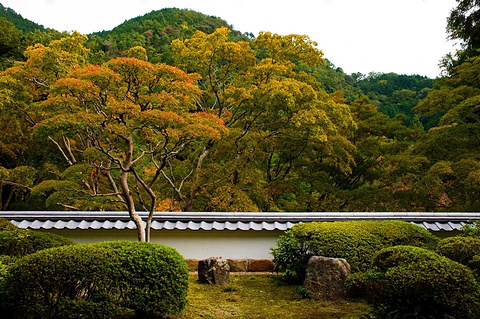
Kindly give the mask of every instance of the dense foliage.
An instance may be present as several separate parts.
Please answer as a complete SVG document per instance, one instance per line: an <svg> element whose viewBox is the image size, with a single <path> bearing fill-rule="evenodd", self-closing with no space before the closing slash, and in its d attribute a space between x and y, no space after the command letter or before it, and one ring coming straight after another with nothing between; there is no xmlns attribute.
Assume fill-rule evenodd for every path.
<svg viewBox="0 0 480 319"><path fill-rule="evenodd" d="M68 245L74 245L73 241L64 237L51 233L42 232L23 229L16 229L14 230L10 230L0 231L0 255L4 255L18 257L22 257L44 249Z"/></svg>
<svg viewBox="0 0 480 319"><path fill-rule="evenodd" d="M16 229L18 228L12 223L8 220L3 218L0 218L0 232L5 231L12 231Z"/></svg>
<svg viewBox="0 0 480 319"><path fill-rule="evenodd" d="M142 221L136 213L140 210L231 211L469 211L480 209L480 171L478 117L478 57L472 56L452 67L450 75L435 81L416 75L380 74L347 74L324 58L314 42L305 35L281 35L263 32L256 36L235 31L223 20L192 11L171 8L155 11L128 21L114 29L89 35L38 29L21 31L14 22L0 19L0 46L3 71L0 75L0 125L4 128L0 140L0 209L45 209L128 210L140 231L139 239L148 240L150 218Z"/></svg>
<svg viewBox="0 0 480 319"><path fill-rule="evenodd" d="M66 246L39 251L20 259L10 268L5 280L2 300L8 300L3 313L7 313L13 318L104 318L130 317L143 318L155 315L160 317L180 312L185 306L188 287L188 273L185 261L174 249L156 244L133 242L107 242L95 244Z"/></svg>
<svg viewBox="0 0 480 319"><path fill-rule="evenodd" d="M372 260L376 253L382 249L390 246L405 245L424 247L431 249L435 248L437 239L426 230L416 225L400 221L348 221L344 222L320 222L297 224L277 241L277 248L272 249L276 270L284 272L285 279L290 282L302 282L309 257L316 256L343 258L350 264L352 272L364 271L370 268Z"/></svg>
<svg viewBox="0 0 480 319"><path fill-rule="evenodd" d="M365 294L372 300L381 318L477 318L479 314L479 294L478 285L470 269L465 266L439 255L432 251L421 248L408 246L396 246L381 250L375 257L373 261L374 271L354 274L347 278L347 284L352 292Z"/></svg>
<svg viewBox="0 0 480 319"><path fill-rule="evenodd" d="M479 264L480 252L480 239L476 238L468 237L452 237L441 240L438 245L437 252L442 255L452 260L462 264L470 268L473 272L477 279L479 278L480 272Z"/></svg>

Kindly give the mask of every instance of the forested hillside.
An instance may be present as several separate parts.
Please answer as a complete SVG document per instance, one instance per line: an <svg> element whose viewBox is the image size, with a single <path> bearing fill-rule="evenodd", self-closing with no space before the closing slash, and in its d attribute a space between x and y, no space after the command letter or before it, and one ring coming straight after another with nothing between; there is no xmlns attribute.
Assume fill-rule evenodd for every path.
<svg viewBox="0 0 480 319"><path fill-rule="evenodd" d="M24 33L33 32L36 30L45 31L47 30L43 26L24 18L13 10L9 8L5 7L0 3L0 18L4 18L9 21L13 23L15 27Z"/></svg>
<svg viewBox="0 0 480 319"><path fill-rule="evenodd" d="M120 55L127 50L136 46L143 46L147 51L148 60L154 63L161 62L172 63L172 53L170 47L170 43L175 39L186 39L191 37L197 30L209 34L214 32L217 28L224 27L228 28L232 31L229 36L232 40L243 40L247 39L247 35L243 35L238 31L234 31L230 25L225 21L219 18L205 15L195 11L184 9L169 8L151 12L143 16L134 18L127 21L110 31L104 31L90 34L87 46L97 52L102 52L105 54L104 59L109 59Z"/></svg>
<svg viewBox="0 0 480 319"><path fill-rule="evenodd" d="M235 31L222 19L187 10L163 9L127 21L112 30L86 35L49 30L21 31L10 21L0 19L0 57L4 71L0 75L0 195L1 209L25 209L138 210L226 211L410 211L479 210L480 173L478 99L480 95L478 79L480 59L472 53L467 59L461 51L447 62L448 76L435 80L416 75L382 74L346 74L328 60L307 35L281 35L264 32L257 35ZM469 13L479 9L474 4Z"/></svg>

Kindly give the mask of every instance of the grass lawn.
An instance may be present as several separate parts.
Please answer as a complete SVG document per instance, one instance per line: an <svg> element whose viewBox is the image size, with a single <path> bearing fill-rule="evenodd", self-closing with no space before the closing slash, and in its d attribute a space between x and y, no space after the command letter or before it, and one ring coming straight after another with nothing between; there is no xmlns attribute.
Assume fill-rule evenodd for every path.
<svg viewBox="0 0 480 319"><path fill-rule="evenodd" d="M356 300L344 300L336 301L303 299L298 286L286 286L279 275L230 275L230 284L223 286L198 284L196 274L191 274L188 301L184 314L172 317L176 319L188 318L290 318L300 319L305 318L360 318L370 312L371 306Z"/></svg>

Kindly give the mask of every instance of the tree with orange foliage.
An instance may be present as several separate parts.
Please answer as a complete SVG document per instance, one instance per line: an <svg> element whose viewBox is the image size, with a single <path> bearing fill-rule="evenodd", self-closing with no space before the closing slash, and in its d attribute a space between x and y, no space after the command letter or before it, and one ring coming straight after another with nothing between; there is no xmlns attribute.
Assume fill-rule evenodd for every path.
<svg viewBox="0 0 480 319"><path fill-rule="evenodd" d="M224 130L223 122L214 115L196 111L195 101L201 93L197 87L195 75L190 75L172 66L151 63L133 58L117 58L101 66L93 65L78 66L49 86L48 98L38 106L44 118L35 127L35 138L39 141L50 141L68 165L60 180L46 180L34 188L35 193L48 195L47 204L74 209L126 209L135 223L139 241L149 241L152 218L158 204L156 186L170 160L185 151L189 144L220 138ZM138 213L139 209L149 211L148 217L144 222Z"/></svg>

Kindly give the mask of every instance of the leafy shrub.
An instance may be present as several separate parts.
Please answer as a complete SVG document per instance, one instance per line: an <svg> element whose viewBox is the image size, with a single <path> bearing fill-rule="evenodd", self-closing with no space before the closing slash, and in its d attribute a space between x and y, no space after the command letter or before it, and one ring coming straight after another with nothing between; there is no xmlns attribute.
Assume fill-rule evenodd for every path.
<svg viewBox="0 0 480 319"><path fill-rule="evenodd" d="M8 220L3 218L0 218L0 232L5 231L9 231L17 229L17 227L12 223Z"/></svg>
<svg viewBox="0 0 480 319"><path fill-rule="evenodd" d="M117 318L133 314L138 318L156 315L163 316L167 314L180 312L185 306L188 287L188 273L185 261L174 249L162 245L136 242L108 242L102 243L66 246L43 250L20 259L9 269L9 273L5 280L5 291L3 297L8 298L10 315L14 318Z"/></svg>
<svg viewBox="0 0 480 319"><path fill-rule="evenodd" d="M452 260L467 266L474 271L474 273L477 277L480 273L480 269L477 261L480 256L480 238L462 237L450 237L440 241L437 248L437 252L442 255Z"/></svg>
<svg viewBox="0 0 480 319"><path fill-rule="evenodd" d="M277 248L272 249L276 269L284 272L286 280L290 282L302 282L309 257L316 255L346 259L350 265L353 272L365 270L370 267L372 259L376 252L386 247L398 245L408 245L432 248L436 246L437 239L426 230L413 224L401 221L344 221L340 222L318 222L298 224L277 241Z"/></svg>
<svg viewBox="0 0 480 319"><path fill-rule="evenodd" d="M275 272L284 272L284 278L288 283L295 284L300 284L305 276L306 265L310 256L306 244L297 240L291 230L287 230L284 235L280 236L277 242L277 248L272 248L272 253L274 257Z"/></svg>
<svg viewBox="0 0 480 319"><path fill-rule="evenodd" d="M182 311L186 304L186 298L188 290L188 270L185 260L175 249L158 244L122 241L118 242L107 242L100 245L114 251L114 264L108 274L114 280L116 285L123 296L119 301L119 305L133 310L139 315L155 313L165 314L178 313Z"/></svg>
<svg viewBox="0 0 480 319"><path fill-rule="evenodd" d="M384 277L383 273L371 269L364 272L358 272L350 274L346 279L345 283L347 290L349 296L354 297L370 297L374 296L377 291L381 288L382 281L379 279L383 279Z"/></svg>
<svg viewBox="0 0 480 319"><path fill-rule="evenodd" d="M480 313L478 308L480 296L477 283L471 271L465 266L439 255L432 251L417 247L407 246L397 246L383 249L374 258L373 265L376 271L370 271L376 275L370 277L366 274L357 274L347 278L346 284L349 289L357 292L363 288L366 295L376 302L375 307L383 318L476 318Z"/></svg>
<svg viewBox="0 0 480 319"><path fill-rule="evenodd" d="M460 231L460 236L465 237L480 238L480 220L475 221L470 223L467 223L463 226L462 227Z"/></svg>
<svg viewBox="0 0 480 319"><path fill-rule="evenodd" d="M44 249L75 244L72 240L66 238L52 233L47 233L34 231L23 229L17 229L10 231L4 231L0 232L0 255L4 255L21 257Z"/></svg>

